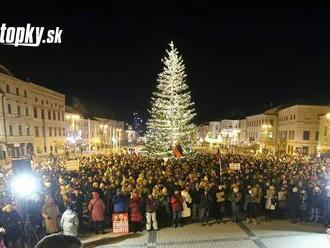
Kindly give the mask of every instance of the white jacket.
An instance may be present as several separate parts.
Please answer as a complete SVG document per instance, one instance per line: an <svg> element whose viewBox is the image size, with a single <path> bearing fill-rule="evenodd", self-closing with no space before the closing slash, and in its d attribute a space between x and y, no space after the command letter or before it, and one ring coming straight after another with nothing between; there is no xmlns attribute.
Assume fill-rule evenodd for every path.
<svg viewBox="0 0 330 248"><path fill-rule="evenodd" d="M72 210L66 210L63 214L61 220L61 226L63 230L63 234L66 235L73 236L77 236L78 234L79 221L78 218L77 214Z"/></svg>

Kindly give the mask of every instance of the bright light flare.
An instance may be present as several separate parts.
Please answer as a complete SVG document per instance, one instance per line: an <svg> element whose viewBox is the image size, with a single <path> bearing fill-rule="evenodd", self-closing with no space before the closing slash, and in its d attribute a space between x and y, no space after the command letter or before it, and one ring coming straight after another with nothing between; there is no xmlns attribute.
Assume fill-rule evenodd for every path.
<svg viewBox="0 0 330 248"><path fill-rule="evenodd" d="M36 192L38 188L37 181L37 180L34 175L30 174L22 174L14 177L11 184L11 187L14 193L21 197L26 197L30 196Z"/></svg>

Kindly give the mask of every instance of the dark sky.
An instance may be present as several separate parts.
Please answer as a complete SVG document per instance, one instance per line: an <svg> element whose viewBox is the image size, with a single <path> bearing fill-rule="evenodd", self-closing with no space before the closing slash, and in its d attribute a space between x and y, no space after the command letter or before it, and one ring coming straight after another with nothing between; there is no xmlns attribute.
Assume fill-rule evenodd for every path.
<svg viewBox="0 0 330 248"><path fill-rule="evenodd" d="M5 46L0 46L0 63L9 68L14 74L23 79L28 78L34 82L66 94L68 98L74 96L79 97L93 113L114 113L117 118L131 121L132 113L138 109L145 118L152 91L156 84L157 75L162 69L161 61L170 40L174 41L184 58L187 70L189 84L198 115L197 122L205 121L223 117L256 113L271 103L277 104L290 102L294 100L302 102L307 101L326 104L330 103L330 20L329 9L240 9L223 6L188 6L184 9L146 9L137 7L124 9L99 8L63 10L59 9L37 10L0 10L0 21L10 26L24 26L30 21L33 25L51 28L58 26L63 29L62 45L43 45L37 48L28 48Z"/></svg>

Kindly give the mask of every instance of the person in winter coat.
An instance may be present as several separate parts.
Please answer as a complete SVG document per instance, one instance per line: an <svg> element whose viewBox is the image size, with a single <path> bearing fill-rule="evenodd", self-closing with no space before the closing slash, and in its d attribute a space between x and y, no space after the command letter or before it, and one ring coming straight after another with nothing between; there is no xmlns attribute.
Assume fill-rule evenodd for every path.
<svg viewBox="0 0 330 248"><path fill-rule="evenodd" d="M295 187L288 193L287 198L287 203L290 216L292 224L297 222L297 217L299 212L300 206L300 195L297 187Z"/></svg>
<svg viewBox="0 0 330 248"><path fill-rule="evenodd" d="M103 223L104 221L104 217L105 205L103 201L100 197L99 193L94 191L93 193L92 191L92 198L89 203L88 208L88 209L91 213L91 215L95 232L96 234L100 232L104 233L104 227Z"/></svg>
<svg viewBox="0 0 330 248"><path fill-rule="evenodd" d="M225 212L225 203L226 197L223 184L219 186L219 190L216 194L216 202L217 206L216 209L215 216L217 223L222 223L223 221L223 215Z"/></svg>
<svg viewBox="0 0 330 248"><path fill-rule="evenodd" d="M167 227L171 226L171 214L170 197L169 195L166 187L164 187L161 192L159 200L159 204L156 213L157 211L157 219L159 219L159 227L161 224L161 227Z"/></svg>
<svg viewBox="0 0 330 248"><path fill-rule="evenodd" d="M211 197L209 193L209 189L207 188L204 189L206 190L202 190L201 193L200 209L200 213L201 225L203 226L206 224L208 224L209 216L211 201Z"/></svg>
<svg viewBox="0 0 330 248"><path fill-rule="evenodd" d="M269 188L270 189L266 190L265 200L266 198L265 206L266 212L266 216L265 216L267 220L269 220L273 218L277 203L277 197L276 193L275 188L274 186L269 186Z"/></svg>
<svg viewBox="0 0 330 248"><path fill-rule="evenodd" d="M197 182L196 185L191 191L192 203L192 218L195 222L199 217L199 212L200 196L199 187Z"/></svg>
<svg viewBox="0 0 330 248"><path fill-rule="evenodd" d="M13 205L9 204L6 205L6 206L2 208L1 216L0 220L1 224L5 230L4 239L5 244L8 248L15 247L19 247L18 242L21 236L20 227L21 218L17 211L15 210Z"/></svg>
<svg viewBox="0 0 330 248"><path fill-rule="evenodd" d="M253 223L256 225L257 225L256 216L256 202L257 198L256 197L253 193L252 191L252 187L250 186L248 186L247 189L245 196L244 210L245 209L247 213L247 223L249 224L252 218Z"/></svg>
<svg viewBox="0 0 330 248"><path fill-rule="evenodd" d="M128 203L128 206L130 210L130 214L131 230L135 233L139 231L141 231L141 223L143 219L143 218L141 210L143 204L142 200L139 196L137 191L133 191L131 197L131 198Z"/></svg>
<svg viewBox="0 0 330 248"><path fill-rule="evenodd" d="M179 226L181 226L181 213L183 209L183 204L184 200L179 191L176 190L171 198L171 203L173 215L173 225L176 229Z"/></svg>
<svg viewBox="0 0 330 248"><path fill-rule="evenodd" d="M78 215L73 209L72 205L68 205L67 208L67 209L63 214L61 220L61 227L63 231L63 235L67 235L71 236L76 237L78 236L79 220Z"/></svg>
<svg viewBox="0 0 330 248"><path fill-rule="evenodd" d="M287 198L287 192L285 188L283 187L281 187L277 194L278 196L278 205L276 211L276 215L278 219L283 219L285 216L287 209L287 201L286 196Z"/></svg>
<svg viewBox="0 0 330 248"><path fill-rule="evenodd" d="M123 213L128 212L128 200L129 200L127 196L122 193L121 189L117 189L116 194L113 198L114 209L114 213Z"/></svg>
<svg viewBox="0 0 330 248"><path fill-rule="evenodd" d="M184 200L183 205L182 218L187 218L191 216L191 209L192 199L190 194L189 193L189 186L188 186L182 190L181 193L182 196Z"/></svg>
<svg viewBox="0 0 330 248"><path fill-rule="evenodd" d="M53 198L50 196L48 196L45 200L45 204L42 208L42 216L44 219L45 224L46 228L46 234L52 234L58 232L58 219L60 216L60 212L58 207L55 203Z"/></svg>
<svg viewBox="0 0 330 248"><path fill-rule="evenodd" d="M317 185L314 189L312 196L311 203L312 210L311 212L311 216L309 221L313 221L318 222L319 215L320 213L320 209L322 204L321 203L321 191L319 187Z"/></svg>
<svg viewBox="0 0 330 248"><path fill-rule="evenodd" d="M325 189L325 197L323 205L324 221L324 226L328 228L330 228L330 186L326 186Z"/></svg>
<svg viewBox="0 0 330 248"><path fill-rule="evenodd" d="M156 217L157 204L152 194L148 194L148 197L145 202L146 212L146 221L147 219L146 227L147 231L150 231L151 229L151 224L153 228L156 232L158 230L157 215Z"/></svg>
<svg viewBox="0 0 330 248"><path fill-rule="evenodd" d="M229 196L229 199L227 199L231 202L232 220L234 222L238 222L239 220L240 205L241 199L242 197L240 191L239 193L239 188L236 186L235 186Z"/></svg>

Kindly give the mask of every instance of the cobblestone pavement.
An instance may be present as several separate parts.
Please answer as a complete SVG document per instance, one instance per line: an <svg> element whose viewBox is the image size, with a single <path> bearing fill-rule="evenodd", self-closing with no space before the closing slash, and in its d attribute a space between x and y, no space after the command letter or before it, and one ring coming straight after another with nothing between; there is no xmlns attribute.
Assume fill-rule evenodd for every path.
<svg viewBox="0 0 330 248"><path fill-rule="evenodd" d="M262 222L257 226L245 222L239 223L234 223L228 222L225 224L217 224L215 223L210 226L202 226L199 224L192 224L184 226L180 228L168 228L160 230L157 232L152 231L133 236L122 237L122 239L110 241L109 244L98 246L100 248L128 248L143 247L154 248L158 247L163 248L167 247L172 248L176 247L181 248L189 247L190 248L212 248L210 247L246 248L330 248L330 237L325 234L325 229L318 224L292 224L285 220L279 221Z"/></svg>

